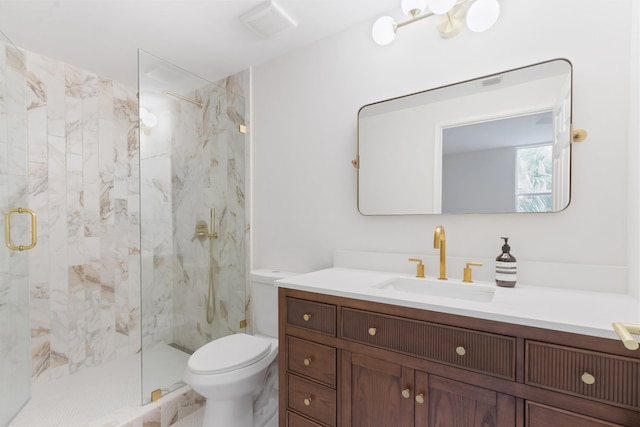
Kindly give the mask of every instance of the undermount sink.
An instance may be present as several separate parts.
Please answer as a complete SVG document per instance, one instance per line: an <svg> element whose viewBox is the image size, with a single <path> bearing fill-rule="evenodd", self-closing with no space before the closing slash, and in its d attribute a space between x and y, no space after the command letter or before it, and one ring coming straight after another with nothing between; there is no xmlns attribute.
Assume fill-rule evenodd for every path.
<svg viewBox="0 0 640 427"><path fill-rule="evenodd" d="M457 280L441 280L426 278L417 278L401 277L387 280L373 287L387 290L407 294L420 295L449 298L482 302L488 302L492 301L495 291L495 287L493 286L474 283L464 283Z"/></svg>

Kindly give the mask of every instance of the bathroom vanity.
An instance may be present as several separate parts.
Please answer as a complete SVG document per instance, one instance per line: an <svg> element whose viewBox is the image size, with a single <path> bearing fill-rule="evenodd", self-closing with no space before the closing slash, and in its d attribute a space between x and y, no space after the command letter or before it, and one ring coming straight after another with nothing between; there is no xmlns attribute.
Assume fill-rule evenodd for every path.
<svg viewBox="0 0 640 427"><path fill-rule="evenodd" d="M329 269L279 283L280 395L280 427L342 426L453 427L489 426L510 427L571 427L640 426L640 351L627 350L621 342L578 316L577 326L530 317L526 309L510 306L516 312L508 314L497 293L491 302L446 302L453 299L417 295L385 293L371 283L385 280L384 275L345 269ZM598 299L585 309L584 316L612 307L621 302ZM536 304L535 298L529 297L525 305Z"/></svg>

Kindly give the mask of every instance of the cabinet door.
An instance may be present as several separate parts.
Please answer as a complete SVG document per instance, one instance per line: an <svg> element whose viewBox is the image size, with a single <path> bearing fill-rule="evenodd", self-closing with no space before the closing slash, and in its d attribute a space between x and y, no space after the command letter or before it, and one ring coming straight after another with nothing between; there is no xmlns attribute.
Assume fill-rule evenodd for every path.
<svg viewBox="0 0 640 427"><path fill-rule="evenodd" d="M415 427L512 427L516 425L515 398L483 388L420 372L416 372L416 392Z"/></svg>
<svg viewBox="0 0 640 427"><path fill-rule="evenodd" d="M413 427L414 417L413 370L392 362L378 359L356 353L342 352L341 413L342 426L359 427Z"/></svg>
<svg viewBox="0 0 640 427"><path fill-rule="evenodd" d="M622 427L621 425L609 423L604 421L574 413L540 404L530 402L526 402L526 420L525 427Z"/></svg>

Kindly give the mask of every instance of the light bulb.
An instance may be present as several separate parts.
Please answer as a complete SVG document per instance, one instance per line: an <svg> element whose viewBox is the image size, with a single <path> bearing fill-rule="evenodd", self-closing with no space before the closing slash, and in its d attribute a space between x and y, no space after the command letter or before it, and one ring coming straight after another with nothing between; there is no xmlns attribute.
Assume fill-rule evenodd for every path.
<svg viewBox="0 0 640 427"><path fill-rule="evenodd" d="M453 8L456 3L456 0L429 0L428 6L431 11L435 14L445 14L449 12Z"/></svg>
<svg viewBox="0 0 640 427"><path fill-rule="evenodd" d="M152 113L145 109L146 108L141 107L139 112L139 116L142 123L146 126L150 128L156 126L158 122L158 120L156 116Z"/></svg>
<svg viewBox="0 0 640 427"><path fill-rule="evenodd" d="M419 15L426 9L427 5L427 0L401 0L401 7L404 13L408 16L412 18Z"/></svg>
<svg viewBox="0 0 640 427"><path fill-rule="evenodd" d="M372 36L375 42L380 45L384 46L390 44L394 39L396 35L396 31L397 27L392 17L388 16L383 16L375 21L372 30Z"/></svg>
<svg viewBox="0 0 640 427"><path fill-rule="evenodd" d="M476 0L474 4L471 5L467 13L467 25L471 31L478 32L483 32L491 28L496 22L500 13L500 6L497 0Z"/></svg>

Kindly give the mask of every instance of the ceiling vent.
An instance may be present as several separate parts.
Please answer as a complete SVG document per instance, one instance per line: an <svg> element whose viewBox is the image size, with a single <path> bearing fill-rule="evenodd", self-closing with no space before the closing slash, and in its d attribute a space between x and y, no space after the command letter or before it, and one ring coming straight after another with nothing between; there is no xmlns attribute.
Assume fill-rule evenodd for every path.
<svg viewBox="0 0 640 427"><path fill-rule="evenodd" d="M288 30L295 28L297 24L281 7L272 1L269 1L262 4L240 16L240 20L248 27L260 37L265 39L269 39Z"/></svg>

